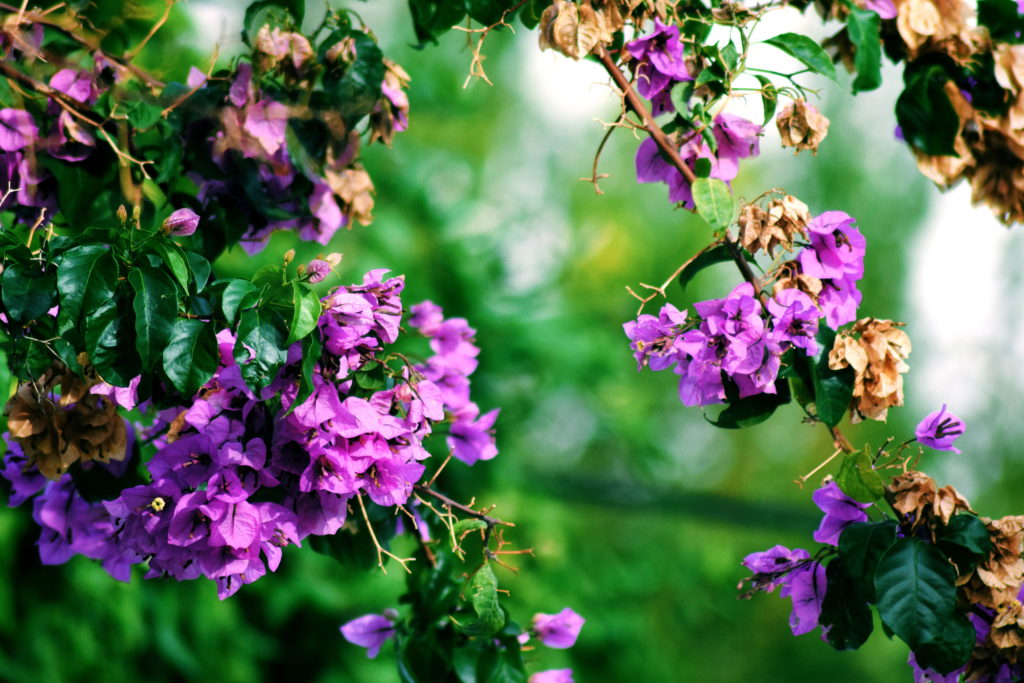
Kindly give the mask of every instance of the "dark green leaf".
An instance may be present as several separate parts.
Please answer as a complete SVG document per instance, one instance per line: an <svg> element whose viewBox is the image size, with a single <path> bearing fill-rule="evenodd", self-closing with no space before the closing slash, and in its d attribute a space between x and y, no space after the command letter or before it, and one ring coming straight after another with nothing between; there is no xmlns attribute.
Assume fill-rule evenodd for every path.
<svg viewBox="0 0 1024 683"><path fill-rule="evenodd" d="M786 33L766 39L766 43L775 47L795 58L813 71L835 81L836 77L835 68L830 58L817 42L804 35L796 33Z"/></svg>
<svg viewBox="0 0 1024 683"><path fill-rule="evenodd" d="M93 367L103 380L115 386L128 386L131 380L141 372L141 366L135 349L134 334L127 308L127 301L118 300L118 304L124 304L124 310L120 310L121 306L109 308L102 313L86 320L86 349Z"/></svg>
<svg viewBox="0 0 1024 683"><path fill-rule="evenodd" d="M491 636L503 627L505 622L505 615L499 604L497 596L497 580L492 568L489 564L485 564L473 575L469 588L469 598L477 618L474 622L457 625L460 631L470 636L487 637Z"/></svg>
<svg viewBox="0 0 1024 683"><path fill-rule="evenodd" d="M829 626L827 633L828 642L837 650L856 650L867 640L873 629L873 621L871 611L859 587L859 582L845 569L845 559L837 556L826 567L827 581L827 589L823 601L819 622L824 626Z"/></svg>
<svg viewBox="0 0 1024 683"><path fill-rule="evenodd" d="M286 340L287 345L305 337L316 328L322 309L320 301L316 294L309 286L297 281L292 281L292 314L288 336Z"/></svg>
<svg viewBox="0 0 1024 683"><path fill-rule="evenodd" d="M719 428L728 429L737 429L757 425L767 420L779 406L789 403L791 399L788 381L780 380L775 384L776 394L762 393L743 398L739 398L732 386L732 382L727 382L726 389L728 406L719 413L715 421L705 416L706 421Z"/></svg>
<svg viewBox="0 0 1024 683"><path fill-rule="evenodd" d="M269 24L271 28L280 27L301 26L304 15L305 0L258 0L248 5L245 12L242 37L247 44L252 45L261 27Z"/></svg>
<svg viewBox="0 0 1024 683"><path fill-rule="evenodd" d="M195 283L197 293L202 292L208 282L212 269L208 260L198 253L187 251L185 254L189 268Z"/></svg>
<svg viewBox="0 0 1024 683"><path fill-rule="evenodd" d="M896 540L897 523L893 520L886 520L878 523L858 522L848 525L842 532L839 539L839 552L846 572L858 585L864 600L873 603L875 599L875 591L874 578L880 559Z"/></svg>
<svg viewBox="0 0 1024 683"><path fill-rule="evenodd" d="M954 550L971 555L976 559L986 556L991 550L992 545L988 529L978 517L968 514L960 514L951 518L947 526L936 531L936 541L939 547L952 555Z"/></svg>
<svg viewBox="0 0 1024 683"><path fill-rule="evenodd" d="M925 154L934 155L956 155L954 143L959 131L960 120L945 91L945 84L952 79L942 63L923 62L908 65L904 73L905 89L897 100L896 111L898 123L907 142Z"/></svg>
<svg viewBox="0 0 1024 683"><path fill-rule="evenodd" d="M716 264L733 260L731 250L723 244L707 250L701 253L683 268L679 277L679 284L685 289L689 283L699 272L708 267Z"/></svg>
<svg viewBox="0 0 1024 683"><path fill-rule="evenodd" d="M321 354L322 344L319 331L314 330L311 334L302 339L302 358L300 367L299 386L298 392L289 409L288 413L301 404L312 394L314 387L312 379L315 368Z"/></svg>
<svg viewBox="0 0 1024 683"><path fill-rule="evenodd" d="M995 41L1016 44L1024 42L1024 17L1021 13L1015 0L979 0L977 7L979 24L988 28L991 38Z"/></svg>
<svg viewBox="0 0 1024 683"><path fill-rule="evenodd" d="M696 160L694 169L695 175L699 178L709 178L712 168L710 160L702 157Z"/></svg>
<svg viewBox="0 0 1024 683"><path fill-rule="evenodd" d="M409 0L409 6L417 39L421 46L428 42L437 42L437 37L451 29L455 25L459 23L466 14L465 3L457 0Z"/></svg>
<svg viewBox="0 0 1024 683"><path fill-rule="evenodd" d="M228 323L233 326L240 311L255 305L259 299L259 289L252 283L246 280L233 279L225 286L221 298L221 309Z"/></svg>
<svg viewBox="0 0 1024 683"><path fill-rule="evenodd" d="M183 292L189 292L189 268L185 254L182 249L172 242L161 238L156 238L148 246L151 252L157 255L165 267L169 269L177 282L181 287Z"/></svg>
<svg viewBox="0 0 1024 683"><path fill-rule="evenodd" d="M836 478L836 482L842 491L852 498L861 502L875 502L881 499L885 490L884 483L880 475L872 466L872 455L870 449L866 449L845 455Z"/></svg>
<svg viewBox="0 0 1024 683"><path fill-rule="evenodd" d="M815 403L818 417L830 427L839 424L846 412L852 399L855 373L851 368L836 371L829 368L828 363L829 353L834 344L836 333L826 325L820 325L816 338L819 348L818 357L810 364L812 384L815 395Z"/></svg>
<svg viewBox="0 0 1024 683"><path fill-rule="evenodd" d="M465 9L469 16L475 21L484 26L489 26L497 23L502 19L504 12L512 7L516 3L505 0L465 0Z"/></svg>
<svg viewBox="0 0 1024 683"><path fill-rule="evenodd" d="M728 187L722 180L715 178L697 178L692 185L692 191L695 205L698 213L714 230L720 230L728 227L732 221L735 208L735 201Z"/></svg>
<svg viewBox="0 0 1024 683"><path fill-rule="evenodd" d="M923 644L941 637L946 627L946 622L952 617L956 602L956 569L936 547L917 538L909 537L897 540L881 558L875 575L876 605L881 619L905 642L915 651Z"/></svg>
<svg viewBox="0 0 1024 683"><path fill-rule="evenodd" d="M385 73L382 51L373 39L363 31L353 31L349 36L354 40L356 60L347 67L342 76L325 75L323 82L329 104L334 107L350 130L362 118L371 113L381 95L381 86Z"/></svg>
<svg viewBox="0 0 1024 683"><path fill-rule="evenodd" d="M243 379L254 389L259 389L272 382L287 357L287 346L285 342L287 335L287 329L281 317L273 311L262 309L250 309L242 312L238 329L238 336L233 355L241 367Z"/></svg>
<svg viewBox="0 0 1024 683"><path fill-rule="evenodd" d="M151 370L160 360L173 332L178 313L177 296L177 289L170 277L160 270L146 267L138 267L129 271L128 281L134 291L133 308L135 315L136 347L144 370Z"/></svg>
<svg viewBox="0 0 1024 683"><path fill-rule="evenodd" d="M970 658L976 642L976 630L965 614L956 612L952 617L946 620L940 633L936 638L920 645L914 652L916 661L919 667L933 670L942 674L947 674L963 666Z"/></svg>
<svg viewBox="0 0 1024 683"><path fill-rule="evenodd" d="M118 274L118 268L108 246L100 244L87 244L69 250L63 254L57 270L57 287L60 294L61 315L71 327L77 325L81 318L87 317L95 311L109 307L112 300L116 298L116 285Z"/></svg>
<svg viewBox="0 0 1024 683"><path fill-rule="evenodd" d="M847 30L850 40L856 48L855 59L856 76L852 85L854 94L876 89L882 84L881 57L880 18L876 12L851 6L847 19Z"/></svg>
<svg viewBox="0 0 1024 683"><path fill-rule="evenodd" d="M197 320L185 319L177 319L170 340L163 352L163 364L165 372L173 384L183 395L191 396L212 377L218 366L219 352L214 325Z"/></svg>
<svg viewBox="0 0 1024 683"><path fill-rule="evenodd" d="M48 273L36 268L26 268L15 262L6 266L2 276L2 300L11 322L23 323L33 320L43 315L56 304L56 278L52 272Z"/></svg>

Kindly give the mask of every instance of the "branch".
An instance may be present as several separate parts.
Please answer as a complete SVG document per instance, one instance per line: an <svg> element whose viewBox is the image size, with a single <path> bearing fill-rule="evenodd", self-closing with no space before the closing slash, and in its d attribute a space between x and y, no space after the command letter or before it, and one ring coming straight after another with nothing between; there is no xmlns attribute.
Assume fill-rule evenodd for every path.
<svg viewBox="0 0 1024 683"><path fill-rule="evenodd" d="M483 521L487 524L489 528L496 526L515 526L513 523L489 516L470 507L459 503L439 492L427 486L421 484L417 484L413 486L416 492L428 495L437 499L450 508L454 508L466 514Z"/></svg>

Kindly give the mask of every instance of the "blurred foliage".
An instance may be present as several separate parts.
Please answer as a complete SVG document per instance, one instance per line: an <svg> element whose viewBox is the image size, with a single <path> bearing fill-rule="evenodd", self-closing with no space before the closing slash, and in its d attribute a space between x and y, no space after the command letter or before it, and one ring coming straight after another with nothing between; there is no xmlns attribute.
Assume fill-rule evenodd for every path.
<svg viewBox="0 0 1024 683"><path fill-rule="evenodd" d="M356 6L378 33L385 52L411 73L411 128L389 149L367 149L364 160L377 185L376 223L338 236L328 250L344 251L339 280L358 281L366 270L382 266L407 275L406 305L428 297L477 328L481 365L472 380L482 410L499 407L499 458L468 469L454 462L444 475L449 492L498 506L495 514L518 523L507 537L535 549L535 558L515 558L521 574L499 573L499 581L512 592L514 619L571 606L587 619L578 645L568 652L540 648L526 653L531 670L571 666L582 681L909 681L903 646L877 637L858 653L837 653L813 635L793 639L787 624L789 602L775 596L736 601L742 556L775 544L808 545L819 516L807 491L790 484L832 451L825 429L800 424L799 409L788 405L766 424L736 432L717 431L677 401L674 374L637 373L620 327L637 309L623 285L660 282L710 237L700 220L667 205L664 186L634 184L632 159L637 143L625 130L613 137L600 162L602 197L584 181L603 130L587 116L568 123L543 105L530 78L563 57L536 54L534 34L495 32L487 40L485 65L495 88L477 81L462 89L470 59L463 34L446 34L438 45L417 51L411 25L398 1ZM342 566L307 549L287 553L279 572L218 603L213 584L142 581L138 571L129 585L114 582L97 565L79 556L64 567L41 567L33 544L37 530L24 509L0 511L0 679L27 682L86 680L121 681L394 680L394 659L386 646L376 661L342 639L337 626L357 615L395 605L404 584L397 565L386 576ZM735 188L752 197L771 186L783 186L819 212L835 208L853 214L868 239L863 311L881 318L903 318L907 246L934 192L914 170L911 156L891 137L893 92L881 90L866 104L851 105L845 81L823 103L833 128L816 159L769 151L748 166ZM188 18L177 10L144 54L147 65L178 78L209 46L183 43ZM248 274L295 246L301 263L322 249L280 235L256 258L232 252L215 265L221 277ZM737 277L725 264L699 276L687 291L670 290L677 306L725 294ZM915 419L898 411L887 425L862 425L849 430L855 443L909 434ZM613 119L617 106L611 99L602 118ZM580 79L600 80L577 64Z"/></svg>

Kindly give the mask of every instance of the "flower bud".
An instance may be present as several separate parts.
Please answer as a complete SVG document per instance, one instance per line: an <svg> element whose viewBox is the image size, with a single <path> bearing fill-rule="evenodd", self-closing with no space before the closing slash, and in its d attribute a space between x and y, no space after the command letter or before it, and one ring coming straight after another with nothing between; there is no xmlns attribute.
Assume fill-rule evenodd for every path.
<svg viewBox="0 0 1024 683"><path fill-rule="evenodd" d="M117 217L123 227L127 223L128 215L126 207L122 203L117 210Z"/></svg>
<svg viewBox="0 0 1024 683"><path fill-rule="evenodd" d="M343 254L334 252L336 253L331 253L323 257L323 260L327 262L331 268L337 267L341 262L343 258Z"/></svg>
<svg viewBox="0 0 1024 683"><path fill-rule="evenodd" d="M290 249L286 251L283 257L284 265L286 266L290 264L294 260L296 253L294 249Z"/></svg>
<svg viewBox="0 0 1024 683"><path fill-rule="evenodd" d="M193 234L197 229L200 218L195 212L187 208L183 208L175 211L163 221L163 232L176 236L188 236Z"/></svg>
<svg viewBox="0 0 1024 683"><path fill-rule="evenodd" d="M331 266L326 260L318 259L311 260L306 269L309 283L317 283L325 279L331 270Z"/></svg>

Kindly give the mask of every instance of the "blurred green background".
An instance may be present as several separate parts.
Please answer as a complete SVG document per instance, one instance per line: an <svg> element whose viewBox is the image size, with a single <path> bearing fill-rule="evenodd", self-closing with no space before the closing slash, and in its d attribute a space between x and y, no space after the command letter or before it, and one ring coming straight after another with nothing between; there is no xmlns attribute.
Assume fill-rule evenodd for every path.
<svg viewBox="0 0 1024 683"><path fill-rule="evenodd" d="M476 327L482 363L473 378L475 399L484 410L500 406L498 458L469 468L453 462L443 486L457 497L497 505L495 514L518 523L508 538L535 549L535 558L518 558L520 574L498 573L517 621L570 606L588 619L577 646L565 652L540 648L528 654L531 670L572 666L577 681L909 681L905 647L877 634L857 653L837 653L815 635L792 638L787 623L789 602L772 595L737 601L742 556L777 544L808 546L820 516L809 494L792 483L832 452L825 429L801 424L799 411L790 406L764 425L737 432L718 431L677 401L674 374L637 373L620 325L637 311L624 286L660 282L710 238L703 222L668 205L664 186L634 184L632 159L638 142L625 130L613 136L600 161L602 197L586 181L603 128L591 118L614 119L618 107L594 69L536 49L536 36L523 30L489 35L484 66L495 87L476 81L462 88L471 63L465 34L452 32L437 45L418 52L403 2L354 3L378 35L386 54L411 73L411 127L388 148L366 148L363 159L377 187L376 223L341 234L329 248L345 254L339 283L357 281L371 268L384 267L407 276L406 305L429 298ZM395 605L404 583L397 566L386 576L347 568L308 549L289 549L280 570L219 603L212 582L116 582L84 557L57 568L39 566L29 509L0 509L0 679L14 681L329 681L396 681L387 647L375 661L342 639L336 628L349 618ZM857 425L846 430L855 443L908 436L922 415L974 387L960 461L928 454L923 463L945 484L954 473L981 514L1021 513L1024 469L1017 447L1017 365L1007 353L1019 322L1011 264L1022 242L979 219L956 234L991 244L986 262L960 260L941 274L962 291L981 277L1007 302L1001 324L982 335L983 344L957 350L962 374L937 388L926 373L951 360L939 337L915 336L915 315L945 317L949 330L978 327L977 310L958 308L917 284L920 256L935 238L923 226L949 217L930 208L939 194L916 172L911 154L893 138L892 89L851 99L847 82L824 89L823 109L833 124L817 157L780 151L774 132L763 141L763 157L745 165L736 192L750 198L771 187L784 187L819 212L836 208L853 214L869 239L862 314L905 320L916 347L907 386L908 408L892 412L888 424ZM225 34L224 55L231 55L240 5L192 2L158 35L143 61L165 77L182 79L190 63L204 64L211 41ZM230 253L216 265L222 276L246 275L296 245L299 263L322 250L279 234L259 257ZM700 276L688 292L669 289L677 306L726 294L738 277L723 265Z"/></svg>

